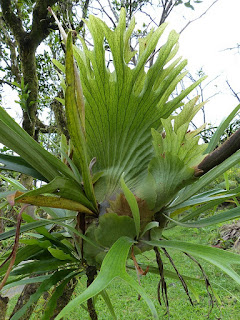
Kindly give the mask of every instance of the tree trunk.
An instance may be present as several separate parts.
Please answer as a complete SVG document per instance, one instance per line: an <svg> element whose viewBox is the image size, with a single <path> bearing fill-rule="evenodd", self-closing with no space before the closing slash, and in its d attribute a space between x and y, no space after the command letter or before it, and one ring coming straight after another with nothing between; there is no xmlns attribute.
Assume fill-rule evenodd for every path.
<svg viewBox="0 0 240 320"><path fill-rule="evenodd" d="M56 307L53 315L50 319L50 320L54 320L55 318L61 311L69 302L71 299L73 293L78 282L77 279L73 278L66 286L64 289L63 294L59 298L57 302L57 307Z"/></svg>
<svg viewBox="0 0 240 320"><path fill-rule="evenodd" d="M86 270L87 280L87 287L89 287L94 280L94 279L97 274L96 267L92 266L88 266ZM97 320L98 318L92 298L91 298L87 300L87 304L89 315L92 320Z"/></svg>
<svg viewBox="0 0 240 320"><path fill-rule="evenodd" d="M0 320L4 320L6 319L6 315L9 299L6 297L4 297L0 296Z"/></svg>
<svg viewBox="0 0 240 320"><path fill-rule="evenodd" d="M18 300L10 317L10 318L26 304L30 298L36 291L40 285L39 283L35 283L33 284L29 284L25 286ZM34 304L29 307L26 313L20 318L17 320L29 320L34 310L36 305Z"/></svg>
<svg viewBox="0 0 240 320"><path fill-rule="evenodd" d="M27 36L20 43L20 53L21 67L23 76L24 84L29 92L29 96L27 102L26 109L23 109L23 120L22 127L30 136L35 137L35 129L37 113L38 88L38 83L36 65L36 60L35 55L36 49L31 43Z"/></svg>

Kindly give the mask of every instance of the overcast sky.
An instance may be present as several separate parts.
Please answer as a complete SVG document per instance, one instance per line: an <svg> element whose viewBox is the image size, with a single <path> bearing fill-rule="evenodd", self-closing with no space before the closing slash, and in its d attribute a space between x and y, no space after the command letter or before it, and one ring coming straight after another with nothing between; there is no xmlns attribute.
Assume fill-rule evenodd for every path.
<svg viewBox="0 0 240 320"><path fill-rule="evenodd" d="M238 103L237 99L233 97L226 83L227 79L236 92L240 92L240 53L236 50L225 50L234 47L240 42L240 20L239 16L240 12L240 0L218 0L218 2L200 19L190 24L182 33L180 39L180 51L182 55L188 59L188 69L193 73L202 68L205 73L209 76L205 83L214 78L219 76L205 92L205 98L207 98L216 92L221 91L219 94L212 98L206 106L206 110L207 120L213 122L217 123L231 111ZM200 15L214 1L210 0L204 0L202 4L195 4L195 13L191 10L185 11L186 22ZM170 26L180 31L182 26L181 13L179 12L170 17Z"/></svg>
<svg viewBox="0 0 240 320"><path fill-rule="evenodd" d="M240 53L238 54L237 50L225 50L234 47L240 42L240 20L239 16L240 12L240 0L218 0L214 6L200 19L192 23L181 33L180 40L180 53L183 57L188 59L188 69L194 77L196 72L202 68L205 73L210 77L205 81L205 85L214 78L219 77L204 89L204 98L206 99L220 91L220 93L211 98L206 107L206 121L215 124L219 124L222 119L227 116L238 103L237 99L233 97L229 89L226 84L227 79L236 92L240 91ZM200 16L213 2L213 0L203 0L202 4L195 4L195 10L185 9L181 5L174 9L170 16L168 30L174 29L179 32L188 22ZM19 106L12 108L14 101L17 97L7 91L3 97L4 107L11 107L9 110L12 116L18 115L17 121L19 122ZM156 18L156 23L159 23L161 8L151 12L152 18ZM198 119L199 125L202 123L201 113ZM137 22L142 24L142 20L137 15ZM157 0L152 1L157 3Z"/></svg>

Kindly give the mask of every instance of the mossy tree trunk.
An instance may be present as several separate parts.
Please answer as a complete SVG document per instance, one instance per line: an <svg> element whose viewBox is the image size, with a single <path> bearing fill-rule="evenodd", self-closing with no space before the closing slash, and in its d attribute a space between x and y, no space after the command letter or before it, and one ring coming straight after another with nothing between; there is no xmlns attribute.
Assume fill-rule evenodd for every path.
<svg viewBox="0 0 240 320"><path fill-rule="evenodd" d="M26 132L34 138L35 131L37 111L38 89L38 85L36 63L36 50L41 43L49 34L52 27L53 20L48 11L47 8L55 4L58 0L37 0L33 9L32 24L28 31L25 30L22 18L21 10L18 6L17 10L14 9L15 2L10 0L0 0L0 3L2 11L2 15L5 23L11 31L16 40L21 64L21 72L24 82L24 86L28 85L29 95L27 102L26 108L23 112L23 127Z"/></svg>
<svg viewBox="0 0 240 320"><path fill-rule="evenodd" d="M9 0L0 0L0 4L2 11L2 17L6 25L11 31L16 41L21 65L20 72L24 82L24 86L28 85L29 95L24 111L23 109L23 120L22 125L24 130L35 139L35 133L37 117L38 97L38 84L36 62L36 50L41 43L49 34L52 27L53 20L48 11L47 8L55 4L58 0L37 0L33 9L32 24L27 32L24 27L24 22L22 19L21 8L15 8L17 2ZM20 297L14 309L13 314L17 312L29 299L32 294L37 290L38 285L27 285ZM31 185L32 179L24 176L23 179L24 185ZM30 308L27 313L22 319L29 319L32 313L34 308Z"/></svg>

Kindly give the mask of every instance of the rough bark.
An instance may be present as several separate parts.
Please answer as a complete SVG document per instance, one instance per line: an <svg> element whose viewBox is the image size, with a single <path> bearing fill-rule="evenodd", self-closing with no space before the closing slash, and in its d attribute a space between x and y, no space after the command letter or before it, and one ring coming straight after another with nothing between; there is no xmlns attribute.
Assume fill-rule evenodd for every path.
<svg viewBox="0 0 240 320"><path fill-rule="evenodd" d="M55 4L58 0L37 0L33 10L33 17L30 31L25 31L23 25L20 9L13 11L14 3L10 0L0 0L0 3L2 11L2 15L4 22L11 31L16 41L20 58L21 68L21 74L22 74L25 86L28 85L29 95L26 108L23 112L23 128L30 136L35 137L35 131L37 112L38 89L38 85L36 63L36 50L40 43L47 37L50 32L50 28L52 28L53 19L48 12L47 7ZM37 283L25 286L25 287L16 305L12 314L13 315L28 301L31 295L35 292L38 287ZM34 306L29 308L26 314L20 320L29 319L33 311ZM29 180L25 183L29 184ZM13 52L10 47L11 52Z"/></svg>
<svg viewBox="0 0 240 320"><path fill-rule="evenodd" d="M47 7L56 3L58 0L37 0L33 10L33 17L31 31L24 31L23 24L21 18L21 14L18 10L14 12L11 0L0 0L0 4L2 9L2 13L4 21L11 31L14 36L15 37L19 52L21 65L21 70L25 85L28 85L28 90L30 91L28 100L26 110L23 110L23 126L24 130L34 137L36 121L37 109L38 85L35 53L36 55L36 50L39 45L48 35L53 22L52 17L48 14Z"/></svg>
<svg viewBox="0 0 240 320"><path fill-rule="evenodd" d="M63 293L59 299L58 299L57 303L57 307L56 307L53 315L50 319L50 320L54 320L55 318L61 311L69 302L71 299L73 293L78 282L77 279L74 278L68 283L64 289Z"/></svg>
<svg viewBox="0 0 240 320"><path fill-rule="evenodd" d="M228 138L224 143L209 154L205 157L201 163L195 168L195 176L198 177L203 175L216 166L220 164L240 149L240 129L238 129L235 133Z"/></svg>
<svg viewBox="0 0 240 320"><path fill-rule="evenodd" d="M87 287L91 285L91 284L94 280L94 279L97 274L96 267L92 266L88 266L86 270L87 280ZM92 298L87 300L87 305L90 318L93 320L97 320L98 318Z"/></svg>
<svg viewBox="0 0 240 320"><path fill-rule="evenodd" d="M9 299L6 297L4 297L0 296L0 320L5 320L6 318L7 307L8 305Z"/></svg>
<svg viewBox="0 0 240 320"><path fill-rule="evenodd" d="M30 298L36 291L40 285L39 283L34 283L36 284L29 284L25 286L18 300L10 317L11 320L11 317L27 303ZM34 310L36 305L34 304L29 307L26 313L21 317L17 320L29 320Z"/></svg>
<svg viewBox="0 0 240 320"><path fill-rule="evenodd" d="M67 122L65 113L63 105L59 102L60 101L55 100L51 103L51 109L53 110L57 127L61 134L64 134L68 141L70 138L69 133L67 127ZM59 98L63 98L63 94L61 91L58 95Z"/></svg>

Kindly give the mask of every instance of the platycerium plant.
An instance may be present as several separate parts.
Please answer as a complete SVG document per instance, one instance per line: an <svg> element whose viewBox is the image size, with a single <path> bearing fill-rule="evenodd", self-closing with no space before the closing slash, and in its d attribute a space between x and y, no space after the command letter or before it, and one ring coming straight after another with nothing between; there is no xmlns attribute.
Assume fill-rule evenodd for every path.
<svg viewBox="0 0 240 320"><path fill-rule="evenodd" d="M172 99L172 94L177 85L185 76L186 61L175 57L178 51L178 34L174 31L170 32L166 43L161 45L154 64L148 70L146 66L165 29L165 24L150 32L145 38L139 39L138 51L132 51L129 43L135 25L134 18L126 29L125 12L122 8L118 26L113 31L100 19L90 16L86 24L91 34L94 46L89 48L84 39L80 38L81 48L73 47L71 31L66 38L66 67L54 62L66 74L65 93L65 105L70 141L62 137L61 151L62 161L45 150L22 130L4 110L0 108L0 141L20 156L0 155L0 159L4 169L25 173L47 183L41 187L28 191L7 178L14 186L8 200L12 204L23 204L40 206L50 215L52 219L33 218L23 213L25 206L20 211L17 228L0 235L1 241L15 235L15 245L9 256L4 257L0 273L4 276L1 288L22 283L41 282L40 287L27 303L11 319L19 319L34 302L46 291L54 287L42 319L49 319L54 313L58 299L70 280L94 270L91 283L83 293L69 303L55 318L60 319L76 306L99 294L103 296L113 317L116 317L105 290L109 283L116 277L123 279L143 297L148 305L154 318L158 318L154 303L149 299L144 290L126 271L127 260L132 259L139 274L160 270L160 286L166 296L165 276L175 276L163 267L160 252L170 258L167 249L174 248L187 254L189 258L200 257L217 266L240 284L240 277L232 268L231 264L240 264L240 258L236 254L209 247L164 238L164 228L179 225L189 228L205 226L239 217L240 212L238 208L200 220L195 219L204 211L240 193L240 187L230 191L215 190L199 193L205 186L240 160L240 152L236 143L232 149L232 140L238 140L238 133L216 151L217 137L238 110L239 105L220 127L209 145L200 143L198 134L203 129L189 131L189 124L203 104L197 104L198 96L184 104L184 99L203 79L198 81ZM137 256L147 250L153 250L156 255L157 266L151 266L144 272L137 262ZM26 245L16 251L20 234L34 229L36 233L31 233L31 238L21 240ZM190 278L176 273L190 298L186 283ZM112 64L106 64L105 55L106 44L112 55ZM59 232L51 232L53 223L62 227ZM16 277L14 282L7 281L8 275ZM137 65L130 64L134 56ZM21 218L26 221L20 229ZM27 278L32 272L36 277ZM173 114L181 106L181 112Z"/></svg>

